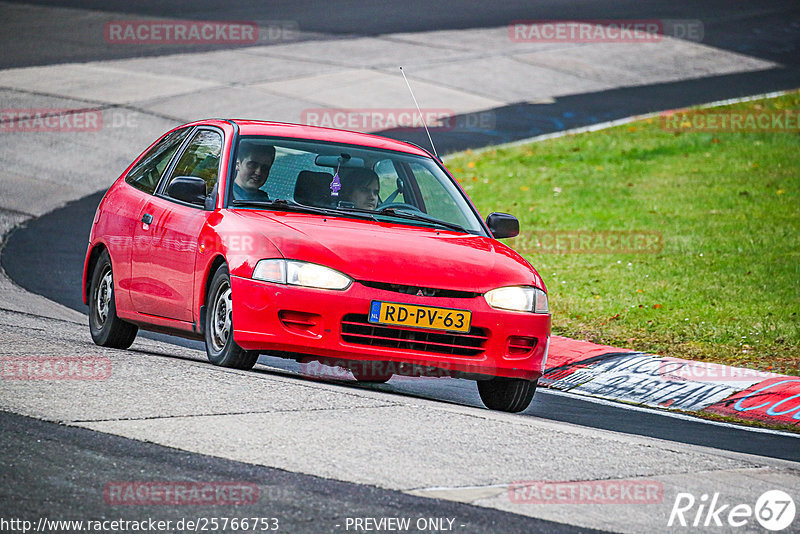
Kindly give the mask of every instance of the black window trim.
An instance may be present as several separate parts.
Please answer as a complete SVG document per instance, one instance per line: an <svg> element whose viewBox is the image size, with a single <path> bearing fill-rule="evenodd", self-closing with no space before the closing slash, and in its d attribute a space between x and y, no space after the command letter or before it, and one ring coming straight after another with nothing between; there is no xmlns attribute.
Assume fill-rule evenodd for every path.
<svg viewBox="0 0 800 534"><path fill-rule="evenodd" d="M233 133L231 137L229 153L228 166L225 175L224 189L218 185L218 194L222 194L222 208L225 209L228 207L228 203L232 200L232 184L235 171L236 155L236 151L238 151L239 133L240 129L238 124L232 120L225 120L233 126ZM218 179L218 184L221 182Z"/></svg>

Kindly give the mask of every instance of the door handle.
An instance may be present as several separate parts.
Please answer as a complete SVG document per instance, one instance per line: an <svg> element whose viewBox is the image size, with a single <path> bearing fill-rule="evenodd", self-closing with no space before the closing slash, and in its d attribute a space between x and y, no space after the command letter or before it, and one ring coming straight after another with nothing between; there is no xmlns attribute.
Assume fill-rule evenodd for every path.
<svg viewBox="0 0 800 534"><path fill-rule="evenodd" d="M152 224L153 220L153 216L149 213L145 213L142 218L141 222L148 225Z"/></svg>

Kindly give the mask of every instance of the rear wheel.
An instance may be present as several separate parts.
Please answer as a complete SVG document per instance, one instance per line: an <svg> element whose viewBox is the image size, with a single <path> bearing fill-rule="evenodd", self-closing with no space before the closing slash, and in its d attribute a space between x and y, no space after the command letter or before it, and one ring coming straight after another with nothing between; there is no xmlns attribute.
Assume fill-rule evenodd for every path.
<svg viewBox="0 0 800 534"><path fill-rule="evenodd" d="M531 381L514 378L496 377L489 380L479 380L477 383L478 389L481 399L488 409L516 413L525 410L529 405L534 395L537 385L537 381Z"/></svg>
<svg viewBox="0 0 800 534"><path fill-rule="evenodd" d="M100 346L123 349L127 349L133 343L138 331L138 327L119 318L116 313L116 309L112 267L110 257L107 251L103 251L95 264L91 279L89 295L89 321L90 331L93 341Z"/></svg>
<svg viewBox="0 0 800 534"><path fill-rule="evenodd" d="M259 353L254 351L247 351L238 346L233 338L231 285L228 266L222 265L217 270L212 279L209 289L208 308L205 324L205 342L208 360L215 365L237 369L248 370L254 366L258 358Z"/></svg>

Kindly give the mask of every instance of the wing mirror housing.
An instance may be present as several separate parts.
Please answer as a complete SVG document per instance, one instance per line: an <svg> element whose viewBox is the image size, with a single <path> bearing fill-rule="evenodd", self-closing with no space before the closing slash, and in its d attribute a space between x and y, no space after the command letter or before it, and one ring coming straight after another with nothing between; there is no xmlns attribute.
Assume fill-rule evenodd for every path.
<svg viewBox="0 0 800 534"><path fill-rule="evenodd" d="M207 195L207 188L205 180L201 178L193 176L178 176L172 180L167 189L167 195L178 200L205 207Z"/></svg>
<svg viewBox="0 0 800 534"><path fill-rule="evenodd" d="M499 239L515 237L519 234L519 223L518 219L510 214L496 212L489 215L486 220L487 225L495 238Z"/></svg>

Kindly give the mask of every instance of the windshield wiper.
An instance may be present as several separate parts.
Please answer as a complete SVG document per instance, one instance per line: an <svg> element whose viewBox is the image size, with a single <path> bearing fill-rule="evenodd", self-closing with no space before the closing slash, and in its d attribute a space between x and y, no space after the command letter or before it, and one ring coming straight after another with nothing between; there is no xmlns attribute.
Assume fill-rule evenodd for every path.
<svg viewBox="0 0 800 534"><path fill-rule="evenodd" d="M470 233L460 225L417 213L399 210L395 208L384 208L376 211L358 208L327 208L304 205L291 200L279 199L268 201L234 199L231 203L235 206L247 206L318 214L332 216L346 216L371 220L377 220L374 215L379 214L389 215L403 219L424 222L464 233Z"/></svg>
<svg viewBox="0 0 800 534"><path fill-rule="evenodd" d="M237 207L260 207L264 208L309 213L332 216L349 216L372 220L376 220L374 215L368 214L344 212L339 210L305 205L296 202L292 200L278 199L271 201L247 200L241 199L235 199L231 203Z"/></svg>
<svg viewBox="0 0 800 534"><path fill-rule="evenodd" d="M441 226L456 231L466 233L470 233L463 227L457 224L445 221L419 213L408 211L401 211L395 208L385 208L378 210L378 214L388 214L400 218L425 222Z"/></svg>

